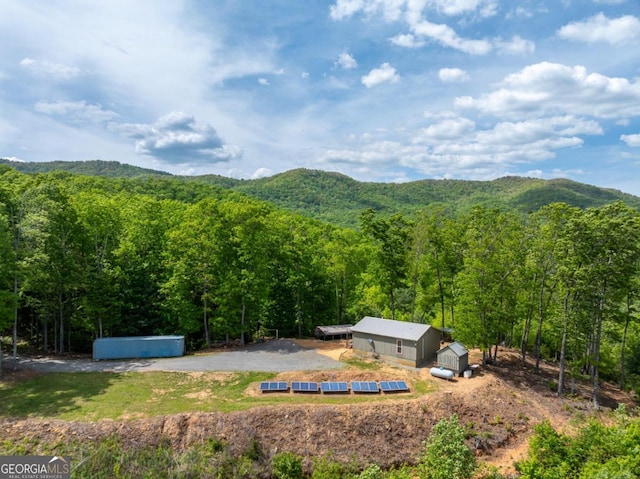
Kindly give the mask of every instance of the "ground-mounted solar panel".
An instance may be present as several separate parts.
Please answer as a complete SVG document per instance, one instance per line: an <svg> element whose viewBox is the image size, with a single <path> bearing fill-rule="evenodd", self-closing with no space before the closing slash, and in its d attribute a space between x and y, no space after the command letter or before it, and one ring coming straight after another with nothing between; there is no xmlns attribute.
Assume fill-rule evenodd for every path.
<svg viewBox="0 0 640 479"><path fill-rule="evenodd" d="M379 388L377 382L373 381L351 381L351 388L354 393L379 393Z"/></svg>
<svg viewBox="0 0 640 479"><path fill-rule="evenodd" d="M319 386L317 382L311 382L295 381L291 383L291 387L292 391L296 392L300 392L315 393L319 391Z"/></svg>
<svg viewBox="0 0 640 479"><path fill-rule="evenodd" d="M380 387L383 392L404 392L409 391L409 387L407 385L405 381L400 380L398 381L380 381Z"/></svg>
<svg viewBox="0 0 640 479"><path fill-rule="evenodd" d="M347 383L348 382L321 382L321 391L324 393L348 393L349 389Z"/></svg>
<svg viewBox="0 0 640 479"><path fill-rule="evenodd" d="M260 390L263 392L283 392L288 391L288 386L287 382L277 381L265 381L260 383Z"/></svg>

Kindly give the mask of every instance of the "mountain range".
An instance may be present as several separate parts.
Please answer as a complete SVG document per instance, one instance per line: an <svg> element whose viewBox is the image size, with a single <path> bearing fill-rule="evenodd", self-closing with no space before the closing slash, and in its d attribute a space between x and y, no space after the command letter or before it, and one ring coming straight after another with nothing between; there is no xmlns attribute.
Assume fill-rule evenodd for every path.
<svg viewBox="0 0 640 479"><path fill-rule="evenodd" d="M357 226L361 211L371 208L383 215L397 213L411 217L428 206L437 204L456 212L465 211L475 205L525 212L534 211L547 203L561 202L582 208L599 206L620 200L633 207L640 209L640 197L617 190L598 187L565 179L554 179L548 180L510 176L488 181L453 180L427 179L402 183L385 183L361 182L339 173L308 169L295 169L268 177L248 180L235 179L217 175L180 176L112 161L97 160L73 162L18 162L0 159L0 163L24 173L35 174L59 170L81 175L131 179L133 181L145 179L205 184L225 190L234 191L269 202L281 208L330 223L345 226Z"/></svg>

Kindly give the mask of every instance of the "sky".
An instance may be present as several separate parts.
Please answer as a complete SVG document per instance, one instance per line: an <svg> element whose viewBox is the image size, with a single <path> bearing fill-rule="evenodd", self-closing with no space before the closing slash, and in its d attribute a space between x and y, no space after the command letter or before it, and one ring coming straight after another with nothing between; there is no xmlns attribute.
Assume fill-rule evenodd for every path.
<svg viewBox="0 0 640 479"><path fill-rule="evenodd" d="M0 0L0 157L21 161L115 161L182 175L214 174L247 179L269 176L299 167L340 172L362 182L403 182L424 179L490 180L509 175L549 179L560 177L640 195L640 0L123 0Z"/></svg>

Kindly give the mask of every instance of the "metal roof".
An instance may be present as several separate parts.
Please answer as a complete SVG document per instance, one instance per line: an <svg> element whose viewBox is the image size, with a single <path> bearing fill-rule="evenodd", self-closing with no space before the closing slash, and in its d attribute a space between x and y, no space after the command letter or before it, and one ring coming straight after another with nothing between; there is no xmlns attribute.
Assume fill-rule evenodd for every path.
<svg viewBox="0 0 640 479"><path fill-rule="evenodd" d="M351 324L343 324L341 325L322 325L316 327L316 334L320 333L319 334L327 336L335 335L350 334L352 326Z"/></svg>
<svg viewBox="0 0 640 479"><path fill-rule="evenodd" d="M390 337L395 339L412 340L419 340L432 326L425 324L392 320L366 316L354 326L352 327L351 331L366 334Z"/></svg>
<svg viewBox="0 0 640 479"><path fill-rule="evenodd" d="M440 353L448 349L452 350L458 357L461 357L468 353L468 351L461 343L457 342L454 342L440 349L437 353Z"/></svg>

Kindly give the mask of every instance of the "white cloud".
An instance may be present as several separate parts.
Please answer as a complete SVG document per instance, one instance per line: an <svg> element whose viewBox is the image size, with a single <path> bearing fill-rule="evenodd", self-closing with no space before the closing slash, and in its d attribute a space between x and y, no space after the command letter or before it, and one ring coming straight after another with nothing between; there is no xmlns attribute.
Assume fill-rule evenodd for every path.
<svg viewBox="0 0 640 479"><path fill-rule="evenodd" d="M358 66L357 62L353 56L347 52L342 52L339 56L336 62L342 69L353 69Z"/></svg>
<svg viewBox="0 0 640 479"><path fill-rule="evenodd" d="M368 88L387 82L394 83L398 82L400 78L395 69L388 63L383 63L380 67L372 70L366 75L361 77L362 83Z"/></svg>
<svg viewBox="0 0 640 479"><path fill-rule="evenodd" d="M334 20L341 20L349 17L353 15L362 9L365 5L365 0L337 0L335 5L330 6L330 17Z"/></svg>
<svg viewBox="0 0 640 479"><path fill-rule="evenodd" d="M251 175L251 179L255 179L267 177L271 176L273 173L271 169L263 167L262 167L258 169Z"/></svg>
<svg viewBox="0 0 640 479"><path fill-rule="evenodd" d="M434 5L438 10L446 15L454 16L474 12L478 12L480 16L485 18L497 14L498 4L497 0L431 0L430 3Z"/></svg>
<svg viewBox="0 0 640 479"><path fill-rule="evenodd" d="M333 20L342 20L350 17L359 12L369 15L382 11L387 21L396 21L403 18L410 30L411 34L401 34L391 38L392 43L400 46L414 48L425 44L425 39L430 39L436 41L442 45L473 55L485 55L492 49L491 43L486 40L467 39L459 36L454 29L445 24L437 24L426 20L423 13L427 8L450 16L473 13L483 17L493 16L497 11L497 2L493 0L372 0L368 1L358 0L336 0L335 4L330 9L330 15Z"/></svg>
<svg viewBox="0 0 640 479"><path fill-rule="evenodd" d="M104 110L100 104L88 104L84 101L73 102L65 101L50 102L44 101L40 101L34 105L34 110L39 113L53 116L57 116L74 121L97 123L107 122L116 118L118 114L109 110Z"/></svg>
<svg viewBox="0 0 640 479"><path fill-rule="evenodd" d="M501 88L478 98L466 97L457 97L454 104L460 108L475 108L486 114L508 117L517 117L546 114L568 114L578 116L591 116L610 119L621 119L640 115L640 80L630 81L624 78L609 77L596 73L588 73L583 66L569 66L553 63L544 62L528 66L517 73L509 75L503 80Z"/></svg>
<svg viewBox="0 0 640 479"><path fill-rule="evenodd" d="M224 144L215 130L211 125L198 126L193 116L180 112L172 112L160 118L154 124L128 124L112 125L111 128L129 138L135 139L135 148L137 153L151 156L165 163L174 164L198 164L225 161L238 157L241 153L238 149Z"/></svg>
<svg viewBox="0 0 640 479"><path fill-rule="evenodd" d="M523 39L516 35L509 41L504 41L500 38L494 40L495 47L499 53L504 54L517 55L530 54L535 51L535 44L531 41Z"/></svg>
<svg viewBox="0 0 640 479"><path fill-rule="evenodd" d="M390 38L390 41L394 44L406 48L418 48L424 46L426 42L419 40L417 40L415 36L411 34L401 34L394 37Z"/></svg>
<svg viewBox="0 0 640 479"><path fill-rule="evenodd" d="M423 19L412 24L411 28L416 36L429 38L438 42L445 46L473 55L483 55L489 53L492 48L491 43L486 40L476 40L459 37L457 33L450 26L443 24L436 24Z"/></svg>
<svg viewBox="0 0 640 479"><path fill-rule="evenodd" d="M352 148L327 150L320 160L332 165L344 164L360 168L365 166L374 169L399 165L413 169L431 177L489 179L503 175L524 165L546 161L555 158L557 150L582 147L584 140L578 135L602 135L602 128L595 122L570 116L555 116L515 122L504 121L485 128L478 128L474 121L464 117L451 118L448 113L440 116L442 120L418 131L410 143L381 138L376 139L366 138Z"/></svg>
<svg viewBox="0 0 640 479"><path fill-rule="evenodd" d="M361 11L367 15L371 15L381 10L386 19L390 21L395 21L402 15L402 8L408 0L336 0L336 3L330 7L330 17L334 20L339 21L350 17Z"/></svg>
<svg viewBox="0 0 640 479"><path fill-rule="evenodd" d="M421 142L445 139L456 138L471 133L475 128L475 122L466 118L459 117L454 119L447 119L423 129L419 136L414 139L415 142Z"/></svg>
<svg viewBox="0 0 640 479"><path fill-rule="evenodd" d="M570 40L580 41L588 43L604 42L614 45L618 45L630 43L640 37L640 19L631 15L627 15L613 19L606 17L602 12L583 21L569 23L558 30L558 35L563 38Z"/></svg>
<svg viewBox="0 0 640 479"><path fill-rule="evenodd" d="M620 140L624 142L630 147L640 147L640 134L633 134L629 135L622 135L620 136Z"/></svg>
<svg viewBox="0 0 640 479"><path fill-rule="evenodd" d="M20 66L27 69L33 73L41 75L46 75L55 79L64 80L70 80L82 75L83 73L81 69L77 67L58 63L54 63L47 61L39 61L27 57L20 61Z"/></svg>
<svg viewBox="0 0 640 479"><path fill-rule="evenodd" d="M456 83L465 82L469 80L469 76L466 71L458 68L441 68L438 73L439 79L443 82L451 82Z"/></svg>
<svg viewBox="0 0 640 479"><path fill-rule="evenodd" d="M259 78L258 81L259 84L262 85L267 86L271 83L265 78Z"/></svg>

